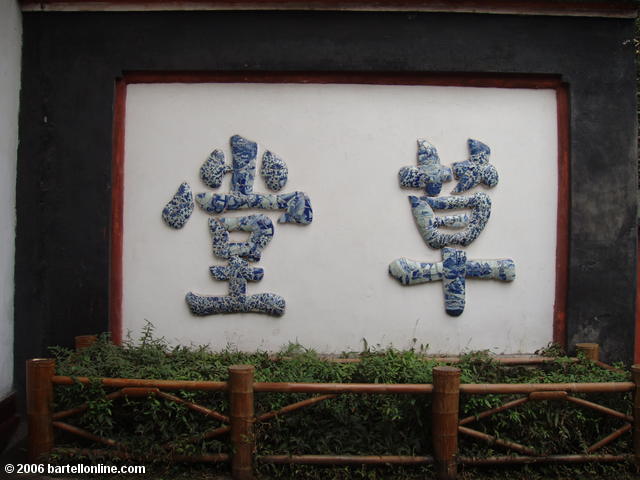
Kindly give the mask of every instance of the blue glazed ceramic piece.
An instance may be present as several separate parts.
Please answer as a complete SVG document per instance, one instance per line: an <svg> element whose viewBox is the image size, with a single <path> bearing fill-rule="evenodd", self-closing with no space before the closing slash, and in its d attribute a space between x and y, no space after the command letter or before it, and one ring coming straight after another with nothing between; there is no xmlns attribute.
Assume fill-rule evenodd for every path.
<svg viewBox="0 0 640 480"><path fill-rule="evenodd" d="M286 304L284 298L278 295L269 293L258 294L239 296L207 296L189 292L185 298L188 306L192 314L199 316L205 316L217 314L234 313L260 313L275 316L283 316Z"/></svg>
<svg viewBox="0 0 640 480"><path fill-rule="evenodd" d="M409 188L423 188L428 196L436 196L440 193L443 183L452 180L452 173L450 168L440 164L440 160L436 148L426 140L419 139L418 142L418 167L409 166L401 168L399 172L399 178L401 186Z"/></svg>
<svg viewBox="0 0 640 480"><path fill-rule="evenodd" d="M516 277L516 267L514 261L510 259L502 259L498 260L485 260L467 261L467 277L470 277L482 279L491 279L503 281L513 281Z"/></svg>
<svg viewBox="0 0 640 480"><path fill-rule="evenodd" d="M389 266L389 274L404 285L412 285L429 282L438 281L443 280L443 270L441 262L434 263L418 262L404 258L400 258L393 261Z"/></svg>
<svg viewBox="0 0 640 480"><path fill-rule="evenodd" d="M445 308L446 313L452 316L459 316L464 311L465 303L465 288L466 266L466 254L464 251L451 248L442 248L443 282Z"/></svg>
<svg viewBox="0 0 640 480"><path fill-rule="evenodd" d="M280 223L310 224L313 219L313 213L309 197L304 192L295 192L284 194L252 194L248 195L238 194L216 194L207 192L196 194L195 199L197 204L206 212L213 215L235 210L244 209L283 210L284 214L277 220Z"/></svg>
<svg viewBox="0 0 640 480"><path fill-rule="evenodd" d="M313 219L313 214L310 199L304 192L292 192L294 193L284 194L278 196L279 200L283 206L285 212L278 220L279 223L291 223L307 225L311 223Z"/></svg>
<svg viewBox="0 0 640 480"><path fill-rule="evenodd" d="M389 274L404 285L412 285L436 281L443 281L443 285L445 305L445 311L452 316L458 316L463 313L465 306L465 278L492 279L507 282L513 281L516 276L514 261L510 259L488 260L467 260L465 251L452 248L442 248L442 262L430 263L418 262L404 258L394 260L389 266Z"/></svg>
<svg viewBox="0 0 640 480"><path fill-rule="evenodd" d="M237 297L246 295L246 285L248 281L260 281L264 275L264 269L249 266L248 261L241 259L238 255L234 255L229 258L228 266L214 266L210 267L210 273L216 280L229 281L229 295Z"/></svg>
<svg viewBox="0 0 640 480"><path fill-rule="evenodd" d="M461 162L454 163L453 168L453 172L455 176L459 181L452 193L461 193L470 189L481 183L491 188L497 185L499 180L498 173L494 166L488 162L491 151L487 145L477 140L469 139L468 144L470 155L469 160Z"/></svg>
<svg viewBox="0 0 640 480"><path fill-rule="evenodd" d="M229 211L252 208L253 209L276 210L280 209L279 195L269 194L252 194L248 195L238 194L218 194L206 192L208 193L200 193L196 194L195 199L198 205L206 212L210 214L220 214Z"/></svg>
<svg viewBox="0 0 640 480"><path fill-rule="evenodd" d="M175 229L181 229L186 223L190 217L194 209L194 201L192 191L188 183L184 182L179 187L176 193L163 209L162 214L162 218L166 225Z"/></svg>
<svg viewBox="0 0 640 480"><path fill-rule="evenodd" d="M256 167L257 143L251 141L238 135L233 135L230 140L232 153L233 170L232 179L232 192L248 195L252 193Z"/></svg>
<svg viewBox="0 0 640 480"><path fill-rule="evenodd" d="M273 222L266 216L261 214L257 214L243 217L214 219L209 219L209 228L212 235L214 255L224 259L228 259L234 256L242 257L252 261L259 261L261 256L262 251L272 239L274 233ZM247 242L230 243L228 240L230 231L240 231L251 232Z"/></svg>
<svg viewBox="0 0 640 480"><path fill-rule="evenodd" d="M424 240L430 247L438 249L448 245L456 245L467 246L477 238L483 230L490 216L491 210L491 199L485 194L480 192L469 196L449 196L433 198L409 196L412 212L420 233ZM471 215L461 214L442 217L436 217L434 210L444 210L467 209L471 209ZM462 230L452 233L440 232L439 227L462 228Z"/></svg>
<svg viewBox="0 0 640 480"><path fill-rule="evenodd" d="M274 234L273 222L263 213L241 217L214 219L209 219L209 228L212 235L213 254L228 261L226 266L210 266L210 273L214 279L229 282L228 290L229 294L225 296L217 296L201 295L189 292L185 298L191 312L196 315L201 316L224 313L253 312L279 316L284 313L285 305L284 299L278 295L269 293L246 295L247 281L258 282L264 277L264 269L249 266L248 261L260 261L262 250L267 246ZM240 231L251 232L247 242L229 242L229 235L230 231Z"/></svg>
<svg viewBox="0 0 640 480"><path fill-rule="evenodd" d="M265 151L262 158L262 164L260 174L268 188L273 191L280 191L286 184L288 177L288 169L286 163L279 157L269 151Z"/></svg>
<svg viewBox="0 0 640 480"><path fill-rule="evenodd" d="M200 168L200 178L206 185L212 188L217 188L221 185L224 175L232 170L231 166L225 164L225 157L223 152L217 149L212 152L208 158Z"/></svg>
<svg viewBox="0 0 640 480"><path fill-rule="evenodd" d="M236 281L239 279L256 282L261 280L264 276L264 268L250 267L247 261L241 259L237 256L233 256L229 258L229 266L214 266L210 267L210 272L213 278L222 281ZM243 287L235 285L230 285L230 291L234 294L238 295L246 293L246 283Z"/></svg>

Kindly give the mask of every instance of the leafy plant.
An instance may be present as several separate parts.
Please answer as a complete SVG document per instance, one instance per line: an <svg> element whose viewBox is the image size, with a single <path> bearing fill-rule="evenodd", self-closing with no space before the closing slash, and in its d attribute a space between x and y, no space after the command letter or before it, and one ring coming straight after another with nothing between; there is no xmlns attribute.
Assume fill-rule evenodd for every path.
<svg viewBox="0 0 640 480"><path fill-rule="evenodd" d="M53 347L58 375L72 376L226 381L230 364L250 364L255 366L255 382L384 383L432 383L432 367L439 363L418 352L367 348L359 357L359 362L329 362L313 351L296 344L287 345L275 359L266 352L243 353L231 348L215 353L204 347L170 346L164 339L155 337L150 323L137 343L129 340L121 347L112 344L108 336L101 336L93 346L79 352ZM282 454L385 455L431 455L430 408L431 397L427 395L345 394L256 425L257 455ZM196 476L206 467L162 463L168 454L195 455L229 452L226 437L195 441L189 440L220 426L220 422L188 409L185 405L156 397L104 399L110 391L94 381L87 385L79 384L56 388L55 410L64 410L86 402L89 408L82 414L65 420L91 432L118 442L124 450L145 457L145 464L153 466L160 474ZM542 454L583 453L587 447L622 426L622 421L566 402L551 400L527 403L473 423L470 427L496 437L525 444ZM629 374L602 369L582 357L577 362L564 356L537 367L500 365L486 352L474 352L460 357L462 383L552 383L629 381ZM431 477L431 467L342 467L258 464L255 469L262 478L328 479L405 479ZM462 478L582 478L613 475L619 480L632 473L628 464L590 464L570 467L559 465L481 469L462 468ZM462 395L459 417L473 416L518 397L508 395ZM224 392L179 391L172 394L223 413L228 413L228 401ZM256 397L256 415L270 412L310 396L305 394L259 393ZM510 452L460 436L461 455L476 456L504 455ZM597 394L584 397L625 413L631 412L631 395ZM627 434L597 453L621 454L631 452L631 436ZM72 437L62 437L67 446L101 448L105 447ZM224 470L227 465L206 466L207 471Z"/></svg>

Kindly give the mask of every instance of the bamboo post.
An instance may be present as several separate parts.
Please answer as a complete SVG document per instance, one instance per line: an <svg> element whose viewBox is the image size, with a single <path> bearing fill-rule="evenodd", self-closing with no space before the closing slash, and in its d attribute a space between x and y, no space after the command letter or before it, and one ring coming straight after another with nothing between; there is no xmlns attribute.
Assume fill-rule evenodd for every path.
<svg viewBox="0 0 640 480"><path fill-rule="evenodd" d="M75 351L79 351L89 347L94 344L97 340L97 335L82 335L75 337Z"/></svg>
<svg viewBox="0 0 640 480"><path fill-rule="evenodd" d="M235 365L229 367L230 422L231 430L230 434L232 447L231 471L233 480L253 480L253 456L255 448L255 442L253 429L254 419L254 393L253 389L254 373L254 365Z"/></svg>
<svg viewBox="0 0 640 480"><path fill-rule="evenodd" d="M458 417L460 388L460 369L447 366L438 366L433 368L433 382L434 388L432 402L432 431L435 464L436 468L436 479L441 480L455 480L457 476L458 430Z"/></svg>
<svg viewBox="0 0 640 480"><path fill-rule="evenodd" d="M593 361L599 361L600 353L599 344L595 343L576 343L576 349L578 353L583 353L586 358Z"/></svg>
<svg viewBox="0 0 640 480"><path fill-rule="evenodd" d="M27 376L26 381L27 401L28 435L28 458L30 462L34 462L42 456L47 454L52 450L54 442L52 418L53 387L52 378L55 373L55 359L32 359L27 361Z"/></svg>
<svg viewBox="0 0 640 480"><path fill-rule="evenodd" d="M633 411L633 451L635 459L636 467L640 469L640 364L636 364L631 367L633 381L635 385Z"/></svg>

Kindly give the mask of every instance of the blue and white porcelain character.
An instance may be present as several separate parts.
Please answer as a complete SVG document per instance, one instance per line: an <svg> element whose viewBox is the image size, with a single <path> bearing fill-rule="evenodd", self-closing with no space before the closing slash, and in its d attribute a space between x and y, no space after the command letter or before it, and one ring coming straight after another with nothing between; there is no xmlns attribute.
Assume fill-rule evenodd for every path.
<svg viewBox="0 0 640 480"><path fill-rule="evenodd" d="M273 238L274 230L272 220L263 214L209 219L209 228L212 239L212 250L214 255L227 261L227 265L210 266L210 273L214 279L228 282L228 295L204 295L190 292L184 297L192 314L200 316L227 313L248 312L263 313L276 316L283 315L286 301L281 296L271 293L247 294L247 282L259 282L264 276L264 269L250 266L249 262L259 261L263 250ZM257 143L235 134L230 139L232 163L228 165L221 150L214 150L200 167L200 178L207 187L216 188L221 186L225 175L231 172L231 191L227 194L205 192L196 194L195 200L202 210L211 215L242 209L257 209L283 212L279 219L280 223L310 224L314 218L310 198L303 191L277 194L262 194L253 192L258 151ZM188 184L184 183L163 210L162 217L166 224L172 228L182 228L192 213L194 206L194 197ZM274 153L265 150L262 159L261 176L268 188L274 191L280 191L287 183L288 171L286 163ZM229 242L229 234L233 231L250 232L247 242Z"/></svg>
<svg viewBox="0 0 640 480"><path fill-rule="evenodd" d="M432 263L415 261L404 258L395 259L389 266L389 274L404 285L413 285L428 282L443 281L445 312L452 316L459 316L464 312L466 300L466 278L493 279L506 282L515 280L515 264L512 259L489 260L468 260L465 251L449 247L453 245L468 246L477 238L484 229L491 215L491 199L484 193L479 192L472 195L438 197L443 181L451 180L451 171L441 166L435 147L424 140L419 140L418 167L405 167L400 170L400 182L403 187L424 188L428 196L408 196L412 212L422 238L430 248L441 249L442 261ZM498 182L498 171L489 162L491 150L487 145L477 140L468 139L469 160L453 164L453 174L459 181L452 193L460 194L481 183L493 188ZM438 211L469 209L467 212L444 215L435 215Z"/></svg>

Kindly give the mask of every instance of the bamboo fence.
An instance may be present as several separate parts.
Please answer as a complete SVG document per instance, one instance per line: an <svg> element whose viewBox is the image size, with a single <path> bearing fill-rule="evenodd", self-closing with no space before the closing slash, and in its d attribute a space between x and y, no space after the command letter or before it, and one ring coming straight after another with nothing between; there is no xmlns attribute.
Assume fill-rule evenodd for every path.
<svg viewBox="0 0 640 480"><path fill-rule="evenodd" d="M253 480L255 463L337 465L409 465L434 464L437 480L455 480L459 465L483 465L551 463L612 462L634 460L640 465L640 364L632 367L632 382L531 384L460 384L460 370L453 366L437 366L433 368L433 384L362 384L276 383L254 382L254 367L250 365L230 366L228 382L105 378L101 379L102 386L119 389L105 396L109 398L154 396L181 404L223 424L191 440L195 442L229 434L231 453L193 456L169 455L164 459L179 462L230 462L232 478L236 480ZM432 420L433 456L256 455L254 424L333 398L343 393L394 394L423 394L432 396ZM555 455L540 455L531 447L500 439L467 427L471 423L528 402L551 399L562 400L623 420L624 426L592 445L585 454ZM145 456L126 452L119 443L111 439L98 436L60 420L87 411L87 404L63 411L53 412L53 386L90 382L90 378L56 376L54 359L32 359L27 361L28 456L31 462L55 452L80 455L97 454L132 460L144 460ZM467 418L459 418L460 394L520 394L525 396ZM319 395L258 416L254 412L254 394L260 392L310 393ZM168 393L177 390L204 391L224 391L229 395L230 409L228 416ZM518 453L518 455L477 458L460 455L457 441L462 434ZM571 395L575 393L618 393L634 392L633 416ZM72 449L54 449L54 429L62 430L110 448L106 450ZM633 436L633 453L620 455L594 454L600 449L630 431ZM615 369L599 361L598 344L576 344L578 351L603 368ZM76 349L85 348L95 342L96 336L76 337ZM547 363L546 357L525 357L523 364ZM501 363L518 364L518 358L503 358Z"/></svg>

